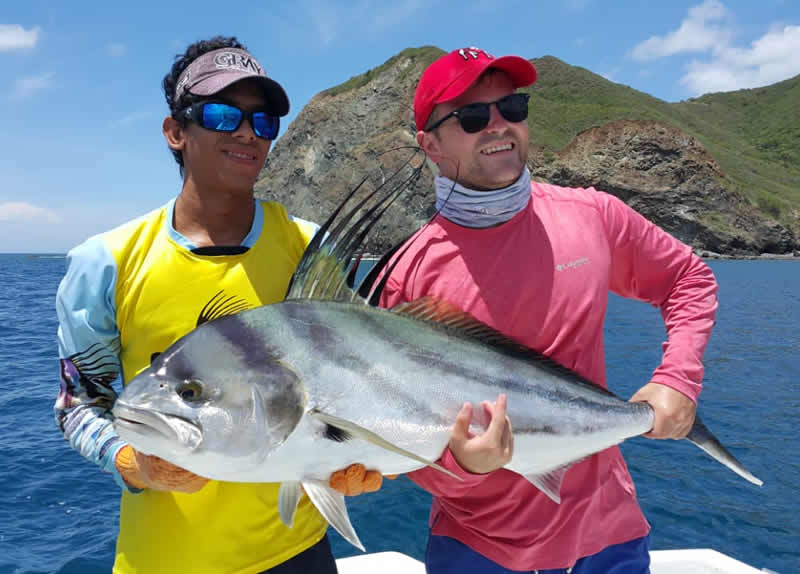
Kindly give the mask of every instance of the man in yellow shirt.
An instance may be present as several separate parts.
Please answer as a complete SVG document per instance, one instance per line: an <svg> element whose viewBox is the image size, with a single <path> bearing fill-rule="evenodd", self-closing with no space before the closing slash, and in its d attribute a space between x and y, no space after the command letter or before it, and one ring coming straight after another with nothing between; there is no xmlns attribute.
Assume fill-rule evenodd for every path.
<svg viewBox="0 0 800 574"><path fill-rule="evenodd" d="M226 314L282 300L297 263L318 226L289 216L279 203L255 201L252 189L290 104L284 91L235 38L217 37L190 45L162 81L170 113L163 121L162 131L184 179L178 198L139 218L88 240L68 253L68 268L57 295L61 384L54 412L64 435L74 449L112 474L123 490L114 572L179 573L336 572L336 567L326 535L327 524L307 498L301 502L291 530L281 523L277 510L278 485L213 482L159 459L138 452L115 435L110 412L117 395L111 383L119 377L124 384L148 366L153 357L201 323ZM334 477L350 495L379 488L381 476L357 466Z"/></svg>

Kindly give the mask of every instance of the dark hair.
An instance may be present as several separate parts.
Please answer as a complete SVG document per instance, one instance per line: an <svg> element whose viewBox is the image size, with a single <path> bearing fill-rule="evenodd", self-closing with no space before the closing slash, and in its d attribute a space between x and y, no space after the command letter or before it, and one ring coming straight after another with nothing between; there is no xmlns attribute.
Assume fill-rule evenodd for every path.
<svg viewBox="0 0 800 574"><path fill-rule="evenodd" d="M170 110L170 115L177 120L183 122L177 115L179 111L201 98L187 93L176 101L175 92L178 80L183 71L198 57L208 52L223 48L235 48L246 50L248 49L234 37L216 36L210 39L199 41L189 45L184 53L177 55L169 73L164 76L162 83L166 102ZM181 177L183 176L184 166L182 152L170 149L180 168Z"/></svg>

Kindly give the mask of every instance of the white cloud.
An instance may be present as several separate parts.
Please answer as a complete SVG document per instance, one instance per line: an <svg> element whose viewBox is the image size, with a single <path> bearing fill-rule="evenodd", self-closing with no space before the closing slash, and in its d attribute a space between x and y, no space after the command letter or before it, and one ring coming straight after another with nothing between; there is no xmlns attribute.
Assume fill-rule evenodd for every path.
<svg viewBox="0 0 800 574"><path fill-rule="evenodd" d="M733 45L733 29L730 23L729 12L719 0L706 0L702 4L692 7L678 29L663 36L654 36L634 47L630 54L632 58L642 61L648 61L683 53L706 53L706 58L697 55L686 67L680 82L692 95L757 87L781 81L800 73L800 26L792 25L773 26L767 33L744 47Z"/></svg>
<svg viewBox="0 0 800 574"><path fill-rule="evenodd" d="M0 202L0 221L39 221L55 223L61 221L61 218L52 210L24 202Z"/></svg>
<svg viewBox="0 0 800 574"><path fill-rule="evenodd" d="M688 65L687 72L681 79L681 83L695 95L711 92L728 91L763 86L787 79L800 73L800 26L786 26L773 30L753 42L749 48L740 48L726 46L717 51L709 61L694 60Z"/></svg>
<svg viewBox="0 0 800 574"><path fill-rule="evenodd" d="M358 22L358 34L364 34L380 32L409 21L423 8L422 0L396 0L392 2L377 2L373 0L363 0L356 5L348 6L344 4L326 2L322 0L308 0L302 5L308 21L315 32L315 37L323 47L328 47L345 34L351 37L353 33L353 22Z"/></svg>
<svg viewBox="0 0 800 574"><path fill-rule="evenodd" d="M139 111L137 112L133 112L118 118L109 123L109 128L113 129L127 127L135 123L151 117L151 112L147 111Z"/></svg>
<svg viewBox="0 0 800 574"><path fill-rule="evenodd" d="M23 26L17 25L4 25L0 24L0 52L32 48L36 45L39 36L40 28L36 27L26 30Z"/></svg>
<svg viewBox="0 0 800 574"><path fill-rule="evenodd" d="M23 77L16 80L14 93L15 97L20 98L28 96L36 92L49 88L52 84L52 80L55 75L51 72L36 75Z"/></svg>
<svg viewBox="0 0 800 574"><path fill-rule="evenodd" d="M127 52L127 45L120 43L112 43L107 45L107 50L109 54L113 57L120 57L124 56Z"/></svg>
<svg viewBox="0 0 800 574"><path fill-rule="evenodd" d="M678 29L663 36L653 36L634 47L629 56L637 60L645 61L687 52L703 52L721 45L727 45L730 40L730 29L713 23L725 19L728 10L717 0L706 0L703 4L689 8L689 14L683 21Z"/></svg>
<svg viewBox="0 0 800 574"><path fill-rule="evenodd" d="M338 35L341 25L345 19L343 10L320 0L312 0L305 3L304 9L307 14L309 22L316 33L316 38L323 47L327 47L335 40Z"/></svg>
<svg viewBox="0 0 800 574"><path fill-rule="evenodd" d="M367 8L362 15L366 20L371 18L374 29L385 29L411 20L421 7L421 0L396 0L392 2L382 2Z"/></svg>
<svg viewBox="0 0 800 574"><path fill-rule="evenodd" d="M616 82L616 79L621 71L622 71L622 67L616 66L609 71L601 74L600 75L609 81Z"/></svg>
<svg viewBox="0 0 800 574"><path fill-rule="evenodd" d="M562 0L561 5L569 11L575 12L579 12L585 10L588 6L590 4L590 0Z"/></svg>

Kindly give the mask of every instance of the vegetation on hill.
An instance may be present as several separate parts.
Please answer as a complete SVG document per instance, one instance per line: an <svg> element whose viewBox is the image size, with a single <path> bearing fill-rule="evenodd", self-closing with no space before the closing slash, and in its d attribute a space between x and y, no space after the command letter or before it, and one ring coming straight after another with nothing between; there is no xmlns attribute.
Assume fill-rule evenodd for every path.
<svg viewBox="0 0 800 574"><path fill-rule="evenodd" d="M368 70L363 74L351 78L347 81L324 91L324 95L334 96L346 92L357 89L365 85L374 77L382 73L393 66L398 62L408 59L414 62L421 62L420 70L424 68L445 53L438 48L431 46L425 46L423 47L406 49L391 58L379 67ZM406 67L407 73L410 73L418 67L412 65Z"/></svg>
<svg viewBox="0 0 800 574"><path fill-rule="evenodd" d="M711 94L677 103L669 103L621 84L615 83L586 69L569 65L551 55L532 60L538 71L538 81L527 90L531 95L529 120L531 143L545 150L545 156L562 150L582 131L618 120L652 120L673 126L697 138L718 162L724 174L724 186L739 192L768 214L800 233L800 98L800 76L767 87ZM421 69L444 53L438 47L407 48L381 65L326 91L326 95L335 95L360 88L391 67L410 58L414 64L407 66L406 73Z"/></svg>
<svg viewBox="0 0 800 574"><path fill-rule="evenodd" d="M767 87L712 94L678 103L668 103L623 85L612 82L585 69L569 65L550 55L533 61L539 73L539 80L528 90L531 94L531 113L529 117L532 143L552 151L563 149L578 132L616 120L627 119L652 120L672 125L697 138L718 162L727 179L726 183L754 202L762 209L795 229L800 226L800 104L800 76Z"/></svg>

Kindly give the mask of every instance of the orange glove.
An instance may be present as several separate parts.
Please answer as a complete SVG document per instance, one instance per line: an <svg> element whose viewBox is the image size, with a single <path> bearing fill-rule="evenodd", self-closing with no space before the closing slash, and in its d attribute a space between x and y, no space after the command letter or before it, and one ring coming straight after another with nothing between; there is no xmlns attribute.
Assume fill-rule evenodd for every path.
<svg viewBox="0 0 800 574"><path fill-rule="evenodd" d="M142 454L134 449L129 445L125 445L117 454L115 461L116 467L127 484L135 488L190 493L198 492L209 480L168 462L158 457Z"/></svg>
<svg viewBox="0 0 800 574"><path fill-rule="evenodd" d="M364 465L359 463L355 463L344 469L336 471L329 477L329 486L344 495L352 496L364 493L377 491L381 488L383 477L378 471L371 470L367 471ZM393 480L398 475L387 475L386 477Z"/></svg>

